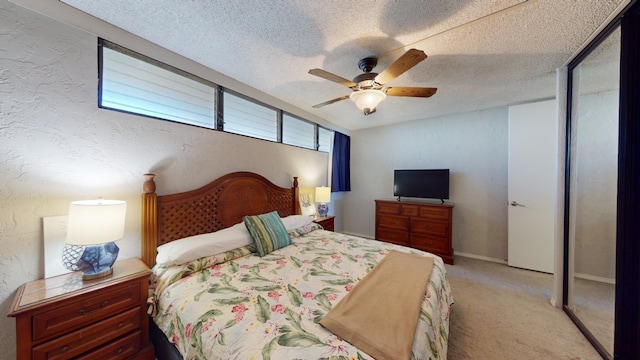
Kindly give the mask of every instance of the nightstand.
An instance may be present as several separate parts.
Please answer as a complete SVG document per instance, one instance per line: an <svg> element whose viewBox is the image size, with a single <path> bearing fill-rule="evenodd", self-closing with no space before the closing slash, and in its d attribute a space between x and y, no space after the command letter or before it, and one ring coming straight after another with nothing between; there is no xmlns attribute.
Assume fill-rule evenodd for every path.
<svg viewBox="0 0 640 360"><path fill-rule="evenodd" d="M335 216L328 216L324 217L315 217L313 221L314 222L320 225L326 230L330 231L334 231L334 220Z"/></svg>
<svg viewBox="0 0 640 360"><path fill-rule="evenodd" d="M148 278L151 271L139 258L116 261L113 267L113 274L108 277L87 281L82 281L82 272L71 273L26 283L18 289L8 315L16 318L17 359L65 359L69 358L84 359L154 359L154 350L149 339L148 316L146 312L146 302L148 294Z"/></svg>

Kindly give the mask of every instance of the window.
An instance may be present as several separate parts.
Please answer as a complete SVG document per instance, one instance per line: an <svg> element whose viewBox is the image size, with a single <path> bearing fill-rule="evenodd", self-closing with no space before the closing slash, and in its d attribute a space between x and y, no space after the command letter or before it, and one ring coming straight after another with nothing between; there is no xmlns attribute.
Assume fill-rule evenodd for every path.
<svg viewBox="0 0 640 360"><path fill-rule="evenodd" d="M318 126L318 149L316 150L323 152L327 152L327 154L330 150L331 141L333 133L332 131L322 127Z"/></svg>
<svg viewBox="0 0 640 360"><path fill-rule="evenodd" d="M307 121L299 119L287 114L283 114L282 125L283 131L282 138L282 142L286 144L293 145L310 149L315 149L315 127L316 125Z"/></svg>
<svg viewBox="0 0 640 360"><path fill-rule="evenodd" d="M99 107L106 108L147 116L215 129L215 103L216 86L206 81L137 54L133 56L132 52L103 40L100 74L100 84Z"/></svg>
<svg viewBox="0 0 640 360"><path fill-rule="evenodd" d="M98 104L100 108L115 110L134 114L248 136L256 138L325 152L329 152L333 132L314 123L287 113L246 96L224 88L216 84L103 39L98 39L99 59L99 83Z"/></svg>
<svg viewBox="0 0 640 360"><path fill-rule="evenodd" d="M229 132L272 141L278 141L278 111L225 91L223 103L224 121L223 130Z"/></svg>

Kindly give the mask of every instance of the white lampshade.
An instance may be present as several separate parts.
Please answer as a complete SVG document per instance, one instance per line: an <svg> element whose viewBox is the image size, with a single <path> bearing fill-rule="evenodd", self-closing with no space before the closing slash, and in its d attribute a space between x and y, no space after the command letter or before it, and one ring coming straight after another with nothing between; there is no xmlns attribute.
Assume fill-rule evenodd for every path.
<svg viewBox="0 0 640 360"><path fill-rule="evenodd" d="M327 203L331 201L331 189L328 187L316 187L315 190L315 202L320 203Z"/></svg>
<svg viewBox="0 0 640 360"><path fill-rule="evenodd" d="M385 99L387 95L383 91L379 90L371 89L365 90L355 91L350 94L350 99L355 103L358 108L367 114L373 111L379 104L379 103Z"/></svg>
<svg viewBox="0 0 640 360"><path fill-rule="evenodd" d="M70 203L68 219L67 234L67 238L66 243L72 245L93 245L106 243L121 239L124 233L125 218L126 212L126 202L119 200L112 200L96 199L98 200L75 201Z"/></svg>

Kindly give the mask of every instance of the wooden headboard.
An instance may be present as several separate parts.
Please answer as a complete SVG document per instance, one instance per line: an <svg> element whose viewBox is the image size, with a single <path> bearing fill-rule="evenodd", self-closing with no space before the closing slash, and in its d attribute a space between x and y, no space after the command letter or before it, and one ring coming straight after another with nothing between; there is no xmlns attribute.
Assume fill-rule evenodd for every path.
<svg viewBox="0 0 640 360"><path fill-rule="evenodd" d="M274 184L262 176L251 172L234 172L221 177L198 189L180 193L157 196L156 191L155 174L145 174L142 198L142 260L150 267L154 266L158 246L184 237L213 232L242 222L243 216L261 214L277 210L281 217L300 213L298 198L297 176L293 178L292 188L283 188Z"/></svg>

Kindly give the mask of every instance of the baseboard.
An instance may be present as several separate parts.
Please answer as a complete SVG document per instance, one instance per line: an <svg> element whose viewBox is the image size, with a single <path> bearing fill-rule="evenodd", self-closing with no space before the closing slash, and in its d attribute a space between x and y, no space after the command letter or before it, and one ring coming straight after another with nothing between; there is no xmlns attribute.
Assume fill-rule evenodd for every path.
<svg viewBox="0 0 640 360"><path fill-rule="evenodd" d="M602 277L586 274L578 273L574 273L574 277L583 279L588 280L605 283L615 285L615 279L608 278Z"/></svg>
<svg viewBox="0 0 640 360"><path fill-rule="evenodd" d="M507 260L494 258L468 253L455 251L454 254L455 256L459 256L476 259L492 262L501 264L508 265L508 264Z"/></svg>

